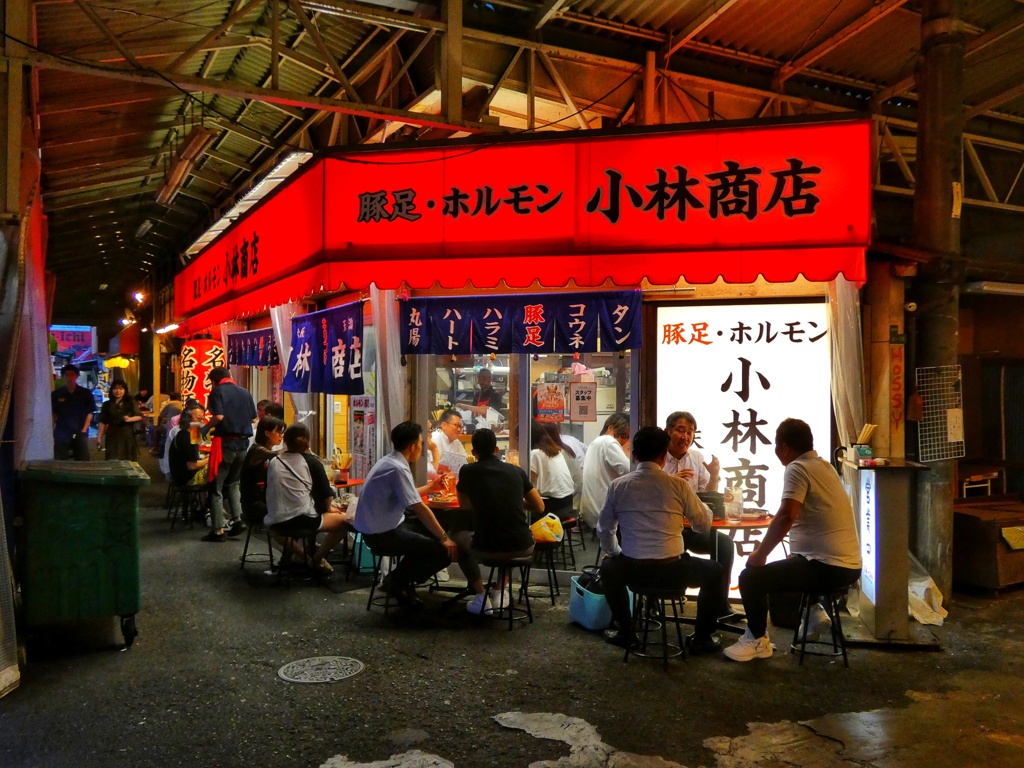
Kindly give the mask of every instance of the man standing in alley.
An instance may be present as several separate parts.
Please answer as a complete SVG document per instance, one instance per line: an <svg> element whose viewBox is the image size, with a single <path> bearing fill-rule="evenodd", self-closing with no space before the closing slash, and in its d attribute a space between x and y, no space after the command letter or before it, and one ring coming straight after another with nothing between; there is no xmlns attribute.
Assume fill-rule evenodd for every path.
<svg viewBox="0 0 1024 768"><path fill-rule="evenodd" d="M716 626L716 607L720 595L719 586L723 578L721 568L715 561L692 557L683 551L682 531L686 520L697 532L708 533L713 515L684 481L663 471L669 442L668 433L654 426L640 429L633 440L633 455L639 464L635 470L611 482L598 524L601 546L606 556L600 568L606 597L617 628L606 630L604 639L623 648L638 644L632 628L630 600L626 589L699 587L695 632L687 639L691 654L711 653L720 650L719 642L712 636Z"/></svg>
<svg viewBox="0 0 1024 768"><path fill-rule="evenodd" d="M392 452L376 462L367 476L359 494L354 526L377 556L402 555L398 566L386 576L382 585L386 592L405 607L418 608L422 605L413 588L446 566L457 557L458 548L420 496L440 486L437 479L417 489L411 468L421 457L424 446L422 425L406 421L395 426L391 431ZM411 528L405 521L406 509L411 509L427 531L426 535Z"/></svg>
<svg viewBox="0 0 1024 768"><path fill-rule="evenodd" d="M629 419L626 414L617 412L611 414L604 423L602 433L587 449L583 464L583 479L580 512L581 519L591 528L595 528L604 503L609 485L613 480L627 473L631 467L626 451L629 444Z"/></svg>
<svg viewBox="0 0 1024 768"><path fill-rule="evenodd" d="M748 626L741 639L724 651L729 658L741 662L770 657L774 651L767 634L768 594L772 592L811 592L822 594L849 586L860 578L861 560L854 513L841 481L832 465L819 457L813 449L813 437L809 426L803 421L790 418L781 422L776 432L775 453L785 468L781 505L757 548L748 557L746 567L740 574L739 584ZM791 533L789 558L766 565L766 559L787 533ZM818 616L819 627L824 620Z"/></svg>
<svg viewBox="0 0 1024 768"><path fill-rule="evenodd" d="M211 466L215 465L210 496L212 528L202 540L212 542L224 542L227 536L237 536L245 530L242 517L239 483L244 460L253 432L253 423L257 414L255 404L251 395L247 390L235 384L226 368L217 366L209 372L213 387L208 400L208 409L211 414L207 429L215 429L214 445L211 450ZM229 527L225 531L224 502L226 493L231 518Z"/></svg>
<svg viewBox="0 0 1024 768"><path fill-rule="evenodd" d="M78 461L89 461L88 432L95 406L95 402L91 391L77 385L79 370L74 364L65 364L60 371L66 383L52 392L51 397L54 445L54 458L58 460L72 459Z"/></svg>

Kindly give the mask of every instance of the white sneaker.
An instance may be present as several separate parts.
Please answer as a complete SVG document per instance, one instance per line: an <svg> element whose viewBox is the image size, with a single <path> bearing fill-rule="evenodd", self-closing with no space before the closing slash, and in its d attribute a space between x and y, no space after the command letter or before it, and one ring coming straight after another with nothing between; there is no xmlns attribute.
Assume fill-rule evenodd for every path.
<svg viewBox="0 0 1024 768"><path fill-rule="evenodd" d="M486 593L480 593L475 595L467 604L467 611L476 615L489 615L494 613Z"/></svg>
<svg viewBox="0 0 1024 768"><path fill-rule="evenodd" d="M730 647L724 649L723 653L730 659L740 662L745 662L757 658L770 658L773 654L773 648L766 633L762 638L754 638L748 628L738 641Z"/></svg>
<svg viewBox="0 0 1024 768"><path fill-rule="evenodd" d="M806 640L813 642L818 641L822 634L830 631L831 627L831 620L826 612L820 603L816 603L810 609ZM803 639L804 625L802 619L797 636L801 640Z"/></svg>
<svg viewBox="0 0 1024 768"><path fill-rule="evenodd" d="M507 591L503 592L501 591L491 590L488 596L489 602L492 608L503 609L508 601Z"/></svg>
<svg viewBox="0 0 1024 768"><path fill-rule="evenodd" d="M451 579L447 568L444 568L436 573L436 577L439 582L447 582Z"/></svg>

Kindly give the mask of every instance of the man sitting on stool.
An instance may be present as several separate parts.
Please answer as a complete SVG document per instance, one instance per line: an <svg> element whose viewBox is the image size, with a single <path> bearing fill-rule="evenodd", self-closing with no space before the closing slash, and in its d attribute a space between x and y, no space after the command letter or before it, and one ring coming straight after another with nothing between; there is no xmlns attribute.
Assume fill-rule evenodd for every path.
<svg viewBox="0 0 1024 768"><path fill-rule="evenodd" d="M635 470L611 482L598 523L598 534L606 557L601 567L606 598L618 628L605 631L606 640L623 648L638 643L633 631L627 589L699 587L695 630L687 643L692 654L708 653L721 649L713 634L716 625L716 609L724 576L720 565L713 561L694 558L683 552L684 517L698 533L708 533L713 515L683 480L663 471L670 439L668 433L657 427L644 427L637 432L632 441L633 456L639 464ZM621 546L615 535L621 532Z"/></svg>
<svg viewBox="0 0 1024 768"><path fill-rule="evenodd" d="M369 472L362 487L356 510L355 527L375 554L403 556L401 562L387 576L382 584L386 593L408 607L418 607L423 604L415 594L414 586L448 565L457 554L457 544L452 541L420 496L435 489L440 484L437 479L419 488L415 486L411 467L421 456L424 444L421 424L406 421L392 428L391 436L393 451L378 461ZM411 508L431 536L426 536L411 529L404 521L406 508Z"/></svg>
<svg viewBox="0 0 1024 768"><path fill-rule="evenodd" d="M461 467L457 489L460 508L473 510L474 530L456 533L455 539L464 555L460 556L459 563L475 596L466 606L471 613L490 613L492 600L500 600L498 595L488 599L480 573L479 560L512 560L531 556L534 549L534 537L529 527L525 510L535 513L543 513L544 502L524 470L517 466L500 461L497 456L497 439L491 429L477 429L472 436L472 451L478 462Z"/></svg>
<svg viewBox="0 0 1024 768"><path fill-rule="evenodd" d="M694 492L718 491L720 463L713 454L710 462L704 464L702 452L692 447L697 427L695 419L691 413L677 410L668 416L665 428L671 437L664 470L683 479ZM683 538L686 551L711 555L722 566L725 577L719 606L715 611L720 618L733 613L727 600L735 553L732 539L724 531L700 533L688 528L683 530Z"/></svg>
<svg viewBox="0 0 1024 768"><path fill-rule="evenodd" d="M838 474L828 462L820 458L813 449L813 437L809 426L799 419L784 419L777 428L775 452L781 463L786 467L780 509L770 524L762 541L747 559L746 567L740 574L739 585L747 620L747 630L739 641L724 651L729 658L743 662L758 658L769 658L773 651L767 632L768 593L779 591L787 592L819 590L822 594L849 586L860 577L861 558L853 510ZM768 564L765 559L790 531L792 557ZM825 614L819 605L818 614Z"/></svg>

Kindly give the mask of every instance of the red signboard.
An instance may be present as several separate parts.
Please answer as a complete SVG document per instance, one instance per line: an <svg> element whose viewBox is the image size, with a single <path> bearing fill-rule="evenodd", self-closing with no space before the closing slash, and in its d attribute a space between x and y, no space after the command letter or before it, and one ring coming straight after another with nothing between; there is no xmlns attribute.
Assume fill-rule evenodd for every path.
<svg viewBox="0 0 1024 768"><path fill-rule="evenodd" d="M269 284L296 271L317 259L322 249L324 201L322 164L315 164L242 218L206 249L177 276L175 282L175 316L182 319L195 311Z"/></svg>
<svg viewBox="0 0 1024 768"><path fill-rule="evenodd" d="M395 287L399 284L490 287L503 278L512 285L564 286L569 278L581 286L601 285L607 277L620 285L637 285L645 276L658 283L727 281L747 283L761 275L773 282L788 282L800 274L812 280L830 280L840 272L853 281L864 280L863 251L870 239L870 121L852 120L795 125L652 132L432 148L371 151L328 157L240 221L181 274L176 283L176 314L181 318L319 260L330 263L331 288ZM230 256L259 234L259 276L235 276Z"/></svg>
<svg viewBox="0 0 1024 768"><path fill-rule="evenodd" d="M183 344L180 357L181 384L180 389L184 401L195 398L205 409L212 386L209 375L213 367L223 367L227 365L225 350L220 341L199 338L188 341Z"/></svg>

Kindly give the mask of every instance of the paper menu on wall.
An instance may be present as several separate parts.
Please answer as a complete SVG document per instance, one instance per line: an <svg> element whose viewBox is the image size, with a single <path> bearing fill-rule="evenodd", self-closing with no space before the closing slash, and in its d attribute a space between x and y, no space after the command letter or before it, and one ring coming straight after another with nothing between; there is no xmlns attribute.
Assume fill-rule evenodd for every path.
<svg viewBox="0 0 1024 768"><path fill-rule="evenodd" d="M947 442L960 442L964 441L964 435L963 412L962 408L951 408L947 410Z"/></svg>

